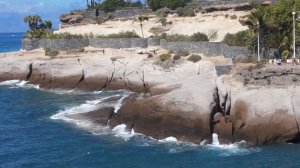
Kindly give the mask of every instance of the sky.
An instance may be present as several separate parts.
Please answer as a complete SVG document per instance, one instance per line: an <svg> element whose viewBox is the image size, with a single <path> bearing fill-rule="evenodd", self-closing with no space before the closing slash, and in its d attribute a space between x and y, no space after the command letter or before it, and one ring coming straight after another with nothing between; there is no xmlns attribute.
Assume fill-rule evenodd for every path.
<svg viewBox="0 0 300 168"><path fill-rule="evenodd" d="M28 15L40 15L43 20L51 20L53 23L53 27L57 29L60 23L59 18L61 14L70 12L71 10L80 9L84 9L86 6L86 0L0 0L0 32L24 32L28 31L27 24L24 23L23 18ZM143 2L143 0L140 1Z"/></svg>
<svg viewBox="0 0 300 168"><path fill-rule="evenodd" d="M43 20L51 20L55 28L57 28L59 24L59 16L64 13L67 13L72 10L77 9L84 9L86 6L86 0L0 0L0 32L27 32L27 25L23 21L24 16L29 15L36 15L36 14L41 16Z"/></svg>

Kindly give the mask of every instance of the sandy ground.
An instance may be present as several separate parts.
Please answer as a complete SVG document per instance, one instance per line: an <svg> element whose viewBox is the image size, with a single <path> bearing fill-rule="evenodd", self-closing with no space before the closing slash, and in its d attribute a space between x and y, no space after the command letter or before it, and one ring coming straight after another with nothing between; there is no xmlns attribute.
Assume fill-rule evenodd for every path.
<svg viewBox="0 0 300 168"><path fill-rule="evenodd" d="M116 49L106 48L105 49L92 47L85 47L85 52L67 51L61 51L57 57L58 58L82 58L87 59L92 62L97 59L101 57L107 57L111 58L115 57L117 58L121 57L125 57L131 61L129 62L141 62L144 60L151 61L155 61L155 62L159 61L159 56L162 54L170 52L159 47L137 48ZM47 56L46 57L44 49L37 49L30 51L22 51L3 53L0 54L0 60L5 57L5 59L9 58L13 60L16 59L23 59L35 61L36 59L41 60L47 60L51 58ZM190 53L193 54L197 54L201 56L201 61L207 61L211 62L216 65L225 65L232 64L232 60L223 56L207 57L200 53ZM180 58L185 62L188 57L189 56ZM153 58L148 58L149 53L153 55ZM171 54L175 56L175 53ZM103 54L103 49L105 51ZM154 53L155 50L155 55Z"/></svg>
<svg viewBox="0 0 300 168"><path fill-rule="evenodd" d="M213 41L217 42L222 41L224 37L227 33L235 33L242 30L246 30L248 27L243 25L239 22L239 18L247 15L250 12L240 11L219 11L205 14L198 13L195 17L179 17L176 15L169 15L166 22L173 23L163 27L159 21L159 18L155 17L149 19L149 21L145 21L143 25L144 36L147 37L154 35L152 30L151 32L151 28L156 28L163 29L168 34L179 34L190 35L194 33L199 32L207 34L212 30L216 30L218 32L218 36L216 40ZM92 24L80 26L70 27L64 28L55 32L58 33L68 32L72 34L86 34L92 33L96 35L104 35L128 31L135 31L138 35L142 36L141 28L140 27L140 23L132 20L125 21L117 20L109 21L105 23L100 25ZM233 16L237 16L233 20Z"/></svg>

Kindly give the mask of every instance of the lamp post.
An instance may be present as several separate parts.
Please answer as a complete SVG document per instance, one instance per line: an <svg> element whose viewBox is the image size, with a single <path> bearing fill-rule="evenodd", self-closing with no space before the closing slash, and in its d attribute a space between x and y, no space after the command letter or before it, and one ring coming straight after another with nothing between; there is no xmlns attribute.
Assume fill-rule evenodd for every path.
<svg viewBox="0 0 300 168"><path fill-rule="evenodd" d="M291 13L293 14L293 57L295 60L296 56L296 52L295 51L296 45L295 42L296 44L295 39L295 35L296 37L295 32L295 16L296 12Z"/></svg>
<svg viewBox="0 0 300 168"><path fill-rule="evenodd" d="M260 34L259 30L260 26L258 21L257 23L258 33L258 38L257 42L258 42L257 52L258 56L258 63L260 60Z"/></svg>

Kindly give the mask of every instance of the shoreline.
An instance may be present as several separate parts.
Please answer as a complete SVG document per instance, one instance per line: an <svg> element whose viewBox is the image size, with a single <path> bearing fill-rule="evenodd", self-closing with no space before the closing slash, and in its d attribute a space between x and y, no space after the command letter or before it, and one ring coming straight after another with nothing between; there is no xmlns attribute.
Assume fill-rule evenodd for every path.
<svg viewBox="0 0 300 168"><path fill-rule="evenodd" d="M250 144L258 145L268 143L298 142L297 137L299 133L297 124L300 117L300 113L295 106L300 96L296 90L300 88L291 83L285 83L290 89L279 88L274 83L272 78L270 86L258 85L253 88L252 84L260 80L256 74L268 74L268 70L260 69L248 71L246 67L236 67L231 74L217 77L215 67L211 62L205 61L194 63L184 61L168 69L164 69L151 58L147 58L147 55L136 55L131 52L113 49L109 49L110 54L104 56L99 53L83 54L77 57L67 56L51 59L41 55L41 51L25 53L26 56L11 56L1 57L0 81L15 79L27 80L31 84L39 84L41 88L48 90L55 89L64 89L88 91L112 90L127 89L135 92L134 96L127 98L116 114L110 109L98 114L92 111L84 117L93 117L100 115L98 119L104 123L108 123L113 128L121 124L125 124L127 129L158 139L173 137L180 141L185 141L199 144L205 140L207 144L211 143L213 133L218 133L220 144L230 144L244 140ZM248 85L244 84L241 74L236 72L248 73L251 78ZM293 93L293 97L288 97L282 102L280 97ZM269 93L273 93L277 98L269 99ZM265 103L257 103L256 98ZM278 105L272 107L274 103Z"/></svg>

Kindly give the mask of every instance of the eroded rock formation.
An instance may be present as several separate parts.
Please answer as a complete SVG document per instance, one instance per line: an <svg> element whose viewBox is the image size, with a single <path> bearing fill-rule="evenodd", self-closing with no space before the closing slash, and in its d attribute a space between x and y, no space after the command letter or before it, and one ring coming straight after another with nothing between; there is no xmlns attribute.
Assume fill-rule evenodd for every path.
<svg viewBox="0 0 300 168"><path fill-rule="evenodd" d="M169 69L164 69L160 66L142 57L133 59L126 57L111 58L110 57L70 57L51 59L40 59L21 57L15 58L1 57L0 80L22 79L34 84L39 84L44 89L76 89L92 91L106 89L127 89L137 93L126 99L118 113L114 113L114 109L110 108L101 109L87 113L82 113L74 117L82 117L88 119L97 124L107 124L112 127L121 124L125 124L129 130L133 129L137 132L160 139L172 136L180 140L198 143L204 140L209 144L213 132L217 132L221 143L231 143L243 140L253 144L260 144L286 142L298 142L299 138L300 94L300 88L295 81L282 81L279 86L278 79L289 80L298 73L298 69L288 70L283 73L281 69L262 68L257 70L247 68L242 69L236 68L231 75L217 77L213 64L204 61L197 63L185 62ZM270 82L266 83L257 81L263 81L270 78ZM20 64L15 64L17 59ZM244 78L248 79L246 83Z"/></svg>

